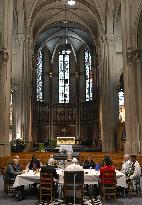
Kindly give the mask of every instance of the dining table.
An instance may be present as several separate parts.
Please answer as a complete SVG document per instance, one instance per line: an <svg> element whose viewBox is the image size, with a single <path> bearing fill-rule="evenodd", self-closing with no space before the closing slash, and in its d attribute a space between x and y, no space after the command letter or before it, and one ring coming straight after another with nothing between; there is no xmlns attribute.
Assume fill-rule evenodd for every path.
<svg viewBox="0 0 142 205"><path fill-rule="evenodd" d="M33 184L35 183L40 184L40 172L35 172L31 170L27 171L29 172L25 172L20 175L17 175L15 181L13 185L13 187L17 187L23 185L28 185ZM100 172L95 170L96 169L84 169L84 184L98 184L98 183ZM126 177L123 173L117 170L116 169L116 174L117 186L123 187L127 188ZM62 169L56 169L56 171L59 176L59 178L58 183L63 185L64 183L64 170Z"/></svg>

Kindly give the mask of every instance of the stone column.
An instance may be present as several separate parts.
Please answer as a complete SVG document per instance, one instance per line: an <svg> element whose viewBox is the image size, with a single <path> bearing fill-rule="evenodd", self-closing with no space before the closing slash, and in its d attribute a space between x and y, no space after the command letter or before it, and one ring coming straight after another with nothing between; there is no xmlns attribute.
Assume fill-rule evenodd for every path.
<svg viewBox="0 0 142 205"><path fill-rule="evenodd" d="M25 140L29 140L31 135L30 127L31 123L30 113L31 111L31 64L29 63L33 62L31 60L31 40L29 35L25 34L21 33L23 34L17 34L16 42L17 44L17 77L16 75L17 83L17 94L16 117L16 131L17 135L16 138L21 138Z"/></svg>
<svg viewBox="0 0 142 205"><path fill-rule="evenodd" d="M125 122L126 136L126 140L124 152L126 153L133 154L138 154L140 149L139 131L140 127L139 121L138 94L137 86L139 86L137 83L137 74L139 69L137 69L136 60L136 55L137 57L136 51L133 45L135 45L133 34L133 29L131 25L131 13L130 2L129 0L125 0L125 1L121 0L121 11L122 33L123 49L124 75L123 74L124 79L124 83L125 103Z"/></svg>
<svg viewBox="0 0 142 205"><path fill-rule="evenodd" d="M6 156L10 155L9 137L9 116L10 108L9 110L10 100L10 71L7 62L8 64L8 57L9 57L7 49L3 47L1 51L0 52L0 100L1 98L0 103L0 156Z"/></svg>
<svg viewBox="0 0 142 205"><path fill-rule="evenodd" d="M132 48L128 48L127 53L127 62L126 66L124 70L124 83L125 101L125 105L126 123L125 121L126 127L126 138L125 149L125 153L136 154L138 153L138 135L139 129L138 116L137 89L137 84L136 80L137 76L136 67L136 53Z"/></svg>
<svg viewBox="0 0 142 205"><path fill-rule="evenodd" d="M137 99L138 107L137 105L138 111L138 122L137 129L138 151L139 154L142 154L142 50L136 50L136 84L137 82L136 86L137 92L136 91L137 95Z"/></svg>
<svg viewBox="0 0 142 205"><path fill-rule="evenodd" d="M13 16L13 0L10 1L7 0L3 1L3 20L2 35L1 44L2 42L2 47L0 51L0 156L9 156L11 152L10 150L9 135L9 124L10 104L10 96L11 76L11 64L12 42L11 38L12 34Z"/></svg>
<svg viewBox="0 0 142 205"><path fill-rule="evenodd" d="M31 105L32 87L32 52L33 46L32 41L33 43L31 36L28 34L26 34L25 43L25 65L25 83L24 88L25 88L24 92L25 116L25 140L30 141L32 141L31 130L32 125L31 120Z"/></svg>
<svg viewBox="0 0 142 205"><path fill-rule="evenodd" d="M116 87L115 58L115 41L117 40L117 36L114 34L107 34L102 37L101 42L102 61L101 78L101 93L100 91L101 99L101 125L102 147L102 151L107 152L111 152L116 150L116 126L118 117L118 113L116 107L117 103L116 102L118 99L117 95L118 95Z"/></svg>

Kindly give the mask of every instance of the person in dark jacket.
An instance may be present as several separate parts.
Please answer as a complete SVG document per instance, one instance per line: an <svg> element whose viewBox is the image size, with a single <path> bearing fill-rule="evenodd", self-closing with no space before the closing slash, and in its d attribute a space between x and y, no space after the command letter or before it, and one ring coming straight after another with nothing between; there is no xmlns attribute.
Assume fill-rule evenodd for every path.
<svg viewBox="0 0 142 205"><path fill-rule="evenodd" d="M96 163L92 160L90 156L88 156L87 160L84 162L83 167L85 169L91 169L89 168L94 169L95 169L96 165Z"/></svg>
<svg viewBox="0 0 142 205"><path fill-rule="evenodd" d="M18 170L17 169L18 160L17 159L13 159L13 160L9 162L7 168L6 166L5 176L5 180L9 182L14 183L15 180L17 175L22 174L22 172Z"/></svg>
<svg viewBox="0 0 142 205"><path fill-rule="evenodd" d="M36 170L41 168L42 166L42 164L39 159L38 160L36 155L33 155L31 161L27 164L26 169L36 171Z"/></svg>

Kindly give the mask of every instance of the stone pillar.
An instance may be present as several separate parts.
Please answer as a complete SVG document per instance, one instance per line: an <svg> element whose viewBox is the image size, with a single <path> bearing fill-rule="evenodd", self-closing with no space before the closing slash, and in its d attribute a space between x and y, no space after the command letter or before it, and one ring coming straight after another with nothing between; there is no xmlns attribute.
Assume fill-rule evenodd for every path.
<svg viewBox="0 0 142 205"><path fill-rule="evenodd" d="M128 80L124 81L125 89L126 102L125 106L126 114L126 138L125 149L125 153L138 154L142 154L142 111L141 107L142 103L142 51L134 50L133 48L129 48L127 52L127 63L128 61L127 72Z"/></svg>
<svg viewBox="0 0 142 205"><path fill-rule="evenodd" d="M137 92L138 108L138 122L139 120L137 128L138 145L138 153L141 154L142 154L142 50L137 50L136 53L137 56L136 61L136 74L137 74L136 78L137 86L136 84Z"/></svg>
<svg viewBox="0 0 142 205"><path fill-rule="evenodd" d="M138 122L137 129L138 151L139 154L142 154L142 50L136 50L136 84L137 82L136 86L137 92L136 91L137 95L137 99L138 107L137 105L138 111Z"/></svg>
<svg viewBox="0 0 142 205"><path fill-rule="evenodd" d="M117 38L118 37L114 34L107 34L102 37L101 42L102 61L101 78L101 92L100 90L101 99L100 97L101 103L101 126L102 146L102 151L107 152L111 152L116 150L116 126L118 117L118 113L116 107L117 103L116 102L118 99L117 94L118 96L118 92L116 88L115 57L115 42Z"/></svg>
<svg viewBox="0 0 142 205"><path fill-rule="evenodd" d="M125 121L126 127L126 138L125 149L125 153L136 154L137 154L139 149L138 144L138 135L139 129L138 116L137 89L137 84L136 80L137 76L136 67L136 53L132 48L128 48L127 53L127 64L124 71L124 85L125 101L125 105L126 123Z"/></svg>
<svg viewBox="0 0 142 205"><path fill-rule="evenodd" d="M6 0L3 3L3 20L2 35L1 44L2 42L2 47L0 51L0 156L9 156L11 152L10 150L9 135L9 124L10 104L10 96L11 76L11 64L12 42L11 38L12 34L13 16L13 0L10 1Z"/></svg>
<svg viewBox="0 0 142 205"><path fill-rule="evenodd" d="M31 112L31 67L32 67L30 63L32 62L31 59L31 40L29 35L25 34L17 34L16 42L17 44L17 77L16 75L17 83L17 101L16 110L16 131L17 135L16 138L21 138L25 140L30 140L31 134L30 128L31 122L30 114Z"/></svg>
<svg viewBox="0 0 142 205"><path fill-rule="evenodd" d="M131 25L131 13L130 2L129 0L125 0L125 1L121 0L121 10L122 34L123 48L123 52L124 72L123 70L124 76L123 74L124 79L124 83L125 103L125 122L126 136L126 140L124 152L126 153L133 154L138 154L140 150L139 129L140 131L139 117L138 98L139 94L138 93L137 86L139 87L137 80L138 76L137 75L139 72L137 67L139 63L136 66L136 60L137 56L135 48L133 48L133 45L135 45L133 33L133 29Z"/></svg>

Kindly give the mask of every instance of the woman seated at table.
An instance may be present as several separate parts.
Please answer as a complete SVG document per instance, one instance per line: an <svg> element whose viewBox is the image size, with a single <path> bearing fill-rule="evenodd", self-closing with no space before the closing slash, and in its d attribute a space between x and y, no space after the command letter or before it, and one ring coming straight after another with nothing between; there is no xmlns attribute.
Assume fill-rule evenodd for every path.
<svg viewBox="0 0 142 205"><path fill-rule="evenodd" d="M111 180L103 179L103 176L104 172L109 171L113 173L115 172L115 168L112 164L112 162L110 158L108 157L107 156L104 160L104 166L100 168L100 173L99 177L100 181L101 184L105 182L106 183L111 184L114 182Z"/></svg>
<svg viewBox="0 0 142 205"><path fill-rule="evenodd" d="M26 169L29 170L34 170L35 171L39 169L43 166L39 159L38 160L36 155L33 155L31 161L27 164Z"/></svg>
<svg viewBox="0 0 142 205"><path fill-rule="evenodd" d="M90 156L88 156L87 160L84 162L83 167L85 169L91 169L89 168L94 169L95 169L96 165L96 163L92 160Z"/></svg>

